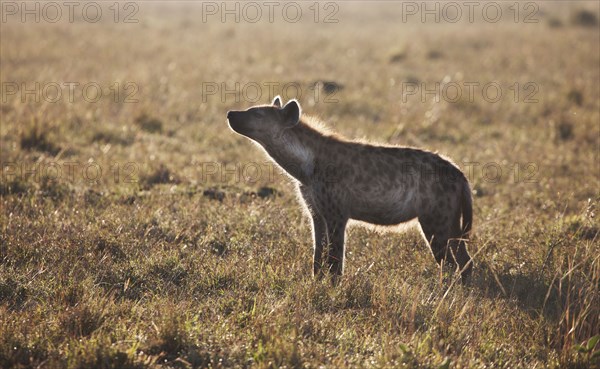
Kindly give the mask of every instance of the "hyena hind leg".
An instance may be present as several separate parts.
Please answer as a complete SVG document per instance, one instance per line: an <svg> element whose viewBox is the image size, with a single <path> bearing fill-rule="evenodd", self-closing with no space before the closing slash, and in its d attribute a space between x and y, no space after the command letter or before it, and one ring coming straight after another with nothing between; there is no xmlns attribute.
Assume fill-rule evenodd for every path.
<svg viewBox="0 0 600 369"><path fill-rule="evenodd" d="M472 264L472 260L467 250L466 245L466 239L462 238L461 232L460 231L457 233L459 236L448 239L447 244L450 251L455 264L458 264L458 269L461 273L461 278L463 283L466 283L470 276L472 272L473 265Z"/></svg>
<svg viewBox="0 0 600 369"><path fill-rule="evenodd" d="M442 267L445 263L449 264L452 268L459 268L463 282L467 280L471 273L472 269L472 262L467 250L465 241L462 237L459 221L452 225L440 223L438 219L433 219L419 218L419 222L425 238L430 247L433 254L438 264Z"/></svg>

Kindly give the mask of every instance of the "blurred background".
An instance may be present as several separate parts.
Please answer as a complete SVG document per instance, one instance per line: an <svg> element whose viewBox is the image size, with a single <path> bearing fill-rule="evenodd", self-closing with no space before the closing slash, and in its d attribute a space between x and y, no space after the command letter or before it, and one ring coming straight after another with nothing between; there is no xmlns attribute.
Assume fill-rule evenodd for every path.
<svg viewBox="0 0 600 369"><path fill-rule="evenodd" d="M284 3L161 1L153 2L83 3L70 6L40 3L2 2L2 162L35 162L47 159L93 161L106 168L112 161L136 162L138 175L157 166L172 167L180 179L194 183L202 180L195 163L234 161L262 156L229 132L224 118L226 111L270 102L275 95L299 99L306 114L319 116L341 133L395 144L424 145L440 148L460 162L534 162L547 174L560 169L574 154L578 164L568 170L585 172L593 167L598 139L598 6L593 2L454 3L378 2L366 4L361 2ZM571 146L570 150L545 150L550 143ZM542 175L539 180L557 180L551 175ZM455 151L457 141L465 147ZM40 143L34 135L44 135Z"/></svg>

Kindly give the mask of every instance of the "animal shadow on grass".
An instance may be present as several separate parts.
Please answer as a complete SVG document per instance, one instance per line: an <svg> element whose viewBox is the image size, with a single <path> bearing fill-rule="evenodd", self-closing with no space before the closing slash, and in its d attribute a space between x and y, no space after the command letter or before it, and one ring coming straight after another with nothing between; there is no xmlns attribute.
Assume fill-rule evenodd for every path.
<svg viewBox="0 0 600 369"><path fill-rule="evenodd" d="M473 283L473 287L481 290L484 297L491 298L505 298L516 302L518 307L530 314L532 316L538 316L542 313L546 319L555 320L559 319L558 313L555 308L560 299L557 289L541 277L534 274L527 274L520 272L513 273L506 271L497 271L492 268L485 262L478 266L480 278L476 283Z"/></svg>

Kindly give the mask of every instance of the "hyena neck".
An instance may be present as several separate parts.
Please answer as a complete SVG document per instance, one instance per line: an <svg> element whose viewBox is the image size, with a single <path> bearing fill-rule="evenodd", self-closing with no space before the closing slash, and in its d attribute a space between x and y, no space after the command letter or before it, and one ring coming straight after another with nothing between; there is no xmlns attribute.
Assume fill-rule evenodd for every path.
<svg viewBox="0 0 600 369"><path fill-rule="evenodd" d="M265 145L266 151L276 162L280 166L290 175L304 184L308 184L312 178L318 153L322 150L318 149L327 143L328 137L314 128L304 121L301 120L296 126L283 131L281 136L276 139L271 145Z"/></svg>

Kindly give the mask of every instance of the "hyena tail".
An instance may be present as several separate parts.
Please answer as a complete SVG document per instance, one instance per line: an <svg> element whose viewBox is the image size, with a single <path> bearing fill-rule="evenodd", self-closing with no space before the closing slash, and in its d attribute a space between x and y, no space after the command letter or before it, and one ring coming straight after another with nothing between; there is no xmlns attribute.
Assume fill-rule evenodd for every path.
<svg viewBox="0 0 600 369"><path fill-rule="evenodd" d="M462 192L462 199L461 203L462 215L462 228L463 238L468 238L472 227L472 220L473 216L472 207L472 200L471 191L469 183L465 180L463 185Z"/></svg>

